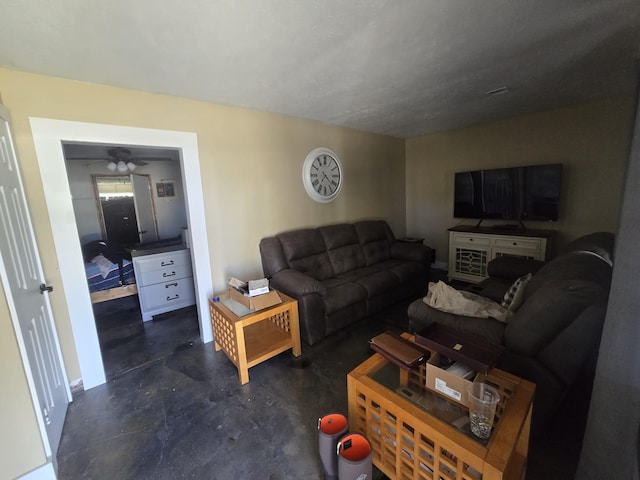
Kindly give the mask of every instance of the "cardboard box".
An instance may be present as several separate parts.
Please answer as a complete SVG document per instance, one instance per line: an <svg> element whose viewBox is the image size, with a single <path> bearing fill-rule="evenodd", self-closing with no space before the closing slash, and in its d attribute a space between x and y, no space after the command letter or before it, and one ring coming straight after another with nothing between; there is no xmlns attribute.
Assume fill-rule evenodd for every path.
<svg viewBox="0 0 640 480"><path fill-rule="evenodd" d="M269 292L269 284L268 279L264 278L256 280L250 280L248 283L248 288L249 296L251 297L265 294Z"/></svg>
<svg viewBox="0 0 640 480"><path fill-rule="evenodd" d="M276 290L271 290L265 294L252 297L246 296L234 288L229 288L229 295L231 299L240 303L250 310L260 310L282 303L282 299Z"/></svg>
<svg viewBox="0 0 640 480"><path fill-rule="evenodd" d="M426 328L416 333L415 338L416 342L449 358L482 372L487 373L495 364L504 351L506 347L493 344L478 335L462 331L434 322Z"/></svg>
<svg viewBox="0 0 640 480"><path fill-rule="evenodd" d="M453 374L439 367L440 354L435 352L430 358L426 365L426 387L431 390L435 391L448 398L467 407L469 406L469 398L467 388L480 374L476 372L474 378L469 380Z"/></svg>

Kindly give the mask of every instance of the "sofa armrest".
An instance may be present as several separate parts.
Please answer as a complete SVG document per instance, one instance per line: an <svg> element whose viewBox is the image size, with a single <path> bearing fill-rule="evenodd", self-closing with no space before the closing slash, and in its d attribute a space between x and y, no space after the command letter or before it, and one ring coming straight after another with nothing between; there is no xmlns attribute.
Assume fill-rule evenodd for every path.
<svg viewBox="0 0 640 480"><path fill-rule="evenodd" d="M326 293L326 288L317 280L310 276L298 271L290 269L286 269L276 273L271 278L271 282L275 288L283 290L286 293L297 298L302 296L316 293L322 296Z"/></svg>
<svg viewBox="0 0 640 480"><path fill-rule="evenodd" d="M391 255L393 258L418 262L424 265L429 265L431 261L431 248L425 245L417 243L401 242L396 241L391 246Z"/></svg>
<svg viewBox="0 0 640 480"><path fill-rule="evenodd" d="M325 312L324 297L326 294L326 288L318 281L312 277L301 272L289 269L285 269L280 271L272 276L269 283L278 290L294 298L298 301L298 308L300 327L300 335L302 340L308 344L311 345L321 340L326 334Z"/></svg>
<svg viewBox="0 0 640 480"><path fill-rule="evenodd" d="M488 263L487 268L487 272L490 277L496 277L514 280L528 273L535 274L541 267L545 265L544 261L529 259L518 257L504 255L495 258Z"/></svg>

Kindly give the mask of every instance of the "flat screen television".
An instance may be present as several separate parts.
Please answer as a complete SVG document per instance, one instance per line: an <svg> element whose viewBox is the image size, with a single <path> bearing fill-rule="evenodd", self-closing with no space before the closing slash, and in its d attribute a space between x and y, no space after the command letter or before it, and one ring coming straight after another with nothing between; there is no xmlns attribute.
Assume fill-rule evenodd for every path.
<svg viewBox="0 0 640 480"><path fill-rule="evenodd" d="M541 165L460 172L455 173L454 202L454 218L511 220L524 221L558 221L562 174L562 164L546 164Z"/></svg>

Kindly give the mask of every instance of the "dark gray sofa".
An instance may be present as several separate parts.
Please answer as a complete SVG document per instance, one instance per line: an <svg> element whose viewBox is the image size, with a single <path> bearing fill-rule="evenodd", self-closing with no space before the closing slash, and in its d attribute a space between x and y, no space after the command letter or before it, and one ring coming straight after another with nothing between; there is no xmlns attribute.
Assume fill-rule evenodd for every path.
<svg viewBox="0 0 640 480"><path fill-rule="evenodd" d="M547 263L510 257L499 257L490 262L488 270L490 277L471 290L499 302L506 291L516 278L531 271L533 276L524 293L524 301L507 324L491 318L474 318L451 314L433 309L420 300L416 300L409 306L408 313L411 331L418 331L434 321L462 330L478 334L494 343L506 346L506 351L497 363L499 368L536 383L533 420L534 430L540 432L569 388L583 371L594 367L606 310L612 274L614 234L599 232L579 238L569 244L563 253Z"/></svg>
<svg viewBox="0 0 640 480"><path fill-rule="evenodd" d="M270 286L297 299L298 305L302 340L311 345L350 324L376 312L402 299L425 295L430 269L431 249L424 245L397 241L388 224L382 220L368 220L354 223L346 223L284 232L261 240L259 245L264 274L270 281Z"/></svg>

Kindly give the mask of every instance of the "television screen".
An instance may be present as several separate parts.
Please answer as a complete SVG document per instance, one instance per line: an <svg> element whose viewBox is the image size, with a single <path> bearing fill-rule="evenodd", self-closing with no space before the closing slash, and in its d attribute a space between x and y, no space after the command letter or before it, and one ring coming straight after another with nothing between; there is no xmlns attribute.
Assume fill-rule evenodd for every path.
<svg viewBox="0 0 640 480"><path fill-rule="evenodd" d="M454 217L481 219L554 221L558 219L558 211L561 188L562 164L548 164L531 166L462 172L455 173L454 200Z"/></svg>

